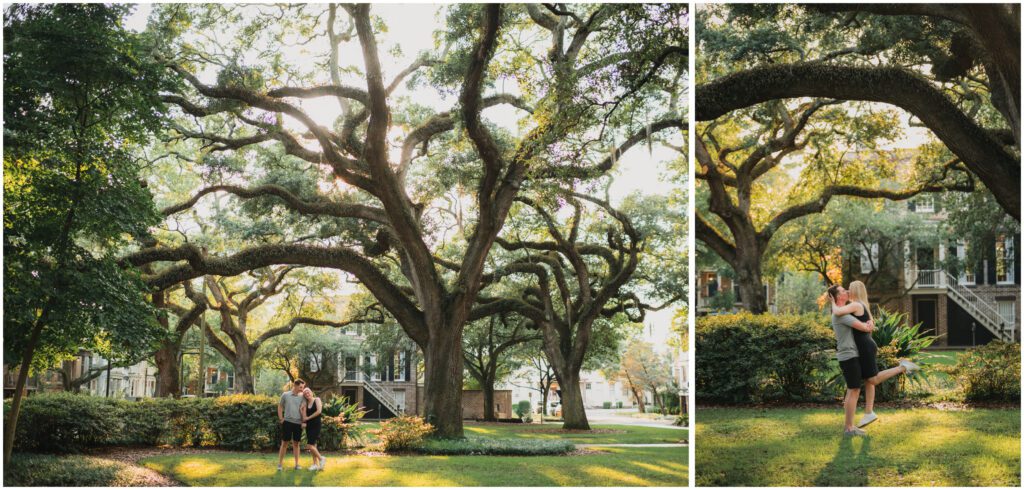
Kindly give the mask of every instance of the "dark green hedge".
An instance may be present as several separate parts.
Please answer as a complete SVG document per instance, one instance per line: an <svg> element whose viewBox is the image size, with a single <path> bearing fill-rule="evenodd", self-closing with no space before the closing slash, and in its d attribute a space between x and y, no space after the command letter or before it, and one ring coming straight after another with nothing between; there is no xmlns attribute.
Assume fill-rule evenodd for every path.
<svg viewBox="0 0 1024 490"><path fill-rule="evenodd" d="M107 446L152 446L164 444L177 446L212 447L241 450L274 449L279 443L279 426L277 422L277 398L256 395L235 395L216 398L121 400L70 393L43 393L24 398L14 446L18 452L75 453L89 448ZM327 450L339 449L345 442L347 432L353 426L325 416L320 448Z"/></svg>
<svg viewBox="0 0 1024 490"><path fill-rule="evenodd" d="M727 315L717 315L698 318L695 334L696 370L696 389L698 399L704 402L745 403L774 399L805 400L815 396L815 387L820 374L828 370L828 364L836 346L833 332L819 318L808 316L739 313Z"/></svg>
<svg viewBox="0 0 1024 490"><path fill-rule="evenodd" d="M432 455L492 455L525 456L556 455L569 453L575 449L574 444L561 440L502 439L472 437L464 439L429 439L411 449L416 453Z"/></svg>

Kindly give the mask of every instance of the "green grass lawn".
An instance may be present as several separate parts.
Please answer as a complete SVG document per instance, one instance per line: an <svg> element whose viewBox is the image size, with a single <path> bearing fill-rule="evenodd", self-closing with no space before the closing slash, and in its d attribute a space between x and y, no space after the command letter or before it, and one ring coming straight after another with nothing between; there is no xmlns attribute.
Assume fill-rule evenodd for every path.
<svg viewBox="0 0 1024 490"><path fill-rule="evenodd" d="M154 457L143 460L142 464L191 486L687 486L688 448L601 448L598 454L557 457L444 456L332 456L328 454L328 468L322 472L287 470L277 473L276 468L277 454L217 453ZM303 464L309 466L308 456L303 455Z"/></svg>
<svg viewBox="0 0 1024 490"><path fill-rule="evenodd" d="M928 351L924 351L920 364L924 365L928 364L935 365L953 365L964 351L960 350L952 350L936 351L930 350Z"/></svg>
<svg viewBox="0 0 1024 490"><path fill-rule="evenodd" d="M842 414L839 405L834 409L734 409L716 408L699 410L697 420L695 472L696 486L1020 486L1020 409L976 409L961 411L944 411L936 409L878 409L879 420L868 427L869 438L844 438L841 432Z"/></svg>

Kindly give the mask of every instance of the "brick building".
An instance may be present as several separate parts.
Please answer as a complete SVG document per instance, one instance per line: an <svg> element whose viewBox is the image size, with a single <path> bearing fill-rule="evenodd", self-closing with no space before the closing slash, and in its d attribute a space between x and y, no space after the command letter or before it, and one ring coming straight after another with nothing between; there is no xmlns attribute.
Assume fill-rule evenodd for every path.
<svg viewBox="0 0 1024 490"><path fill-rule="evenodd" d="M913 245L908 241L881 253L877 244L871 244L844 257L843 278L858 279L869 285L870 300L888 310L904 313L911 324L922 323L922 330L940 336L933 347L960 347L984 344L993 340L1020 341L1020 234L998 234L992 239L971 241L969 237L955 242L943 242L927 245ZM933 196L922 196L909 203L903 212L919 213L927 226L943 227L946 215L936 207ZM981 260L974 264L966 263L968 247L981 247Z"/></svg>

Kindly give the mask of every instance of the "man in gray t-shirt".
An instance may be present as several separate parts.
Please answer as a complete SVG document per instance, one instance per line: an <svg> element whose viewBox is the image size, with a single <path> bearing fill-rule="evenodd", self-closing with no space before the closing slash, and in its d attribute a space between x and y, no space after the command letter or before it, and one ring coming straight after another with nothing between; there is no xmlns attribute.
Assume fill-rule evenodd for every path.
<svg viewBox="0 0 1024 490"><path fill-rule="evenodd" d="M289 445L293 448L296 469L300 469L300 442L302 434L302 422L301 407L304 401L303 392L306 385L302 379L295 379L292 390L284 392L281 396L278 407L278 416L281 427L282 440L279 452L279 460L278 471L282 470L283 460Z"/></svg>
<svg viewBox="0 0 1024 490"><path fill-rule="evenodd" d="M861 322L851 315L831 315L831 324L837 339L837 358L847 386L844 402L845 420L844 431L845 435L866 435L866 432L853 426L853 422L862 383L859 359L859 355L853 335L853 328L870 332L874 328L873 319L867 323ZM827 290L832 302L839 306L845 305L848 300L848 293L842 286L834 285Z"/></svg>

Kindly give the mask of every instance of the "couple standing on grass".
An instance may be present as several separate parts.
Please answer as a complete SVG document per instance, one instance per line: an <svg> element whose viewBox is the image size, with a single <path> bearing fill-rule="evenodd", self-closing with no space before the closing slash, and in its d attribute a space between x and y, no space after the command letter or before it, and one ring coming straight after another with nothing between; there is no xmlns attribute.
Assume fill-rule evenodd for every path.
<svg viewBox="0 0 1024 490"><path fill-rule="evenodd" d="M289 443L293 449L296 470L300 469L300 444L303 428L306 432L307 447L313 457L313 463L308 469L312 471L323 470L326 464L326 459L318 451L317 444L322 425L321 417L323 402L306 385L302 379L295 379L291 390L284 392L281 396L278 407L278 418L281 425L282 442L279 451L279 458L278 471L282 470L283 462Z"/></svg>
<svg viewBox="0 0 1024 490"><path fill-rule="evenodd" d="M868 433L861 428L877 420L877 416L874 411L875 386L899 374L910 374L920 368L908 360L901 360L898 366L880 372L877 363L877 347L871 334L875 327L874 320L870 311L867 291L863 281L853 281L848 291L839 285L831 285L827 291L832 307L831 324L837 338L837 357L847 388L844 400L845 417L844 436L864 436ZM853 421L862 385L865 392L865 414L855 428Z"/></svg>

